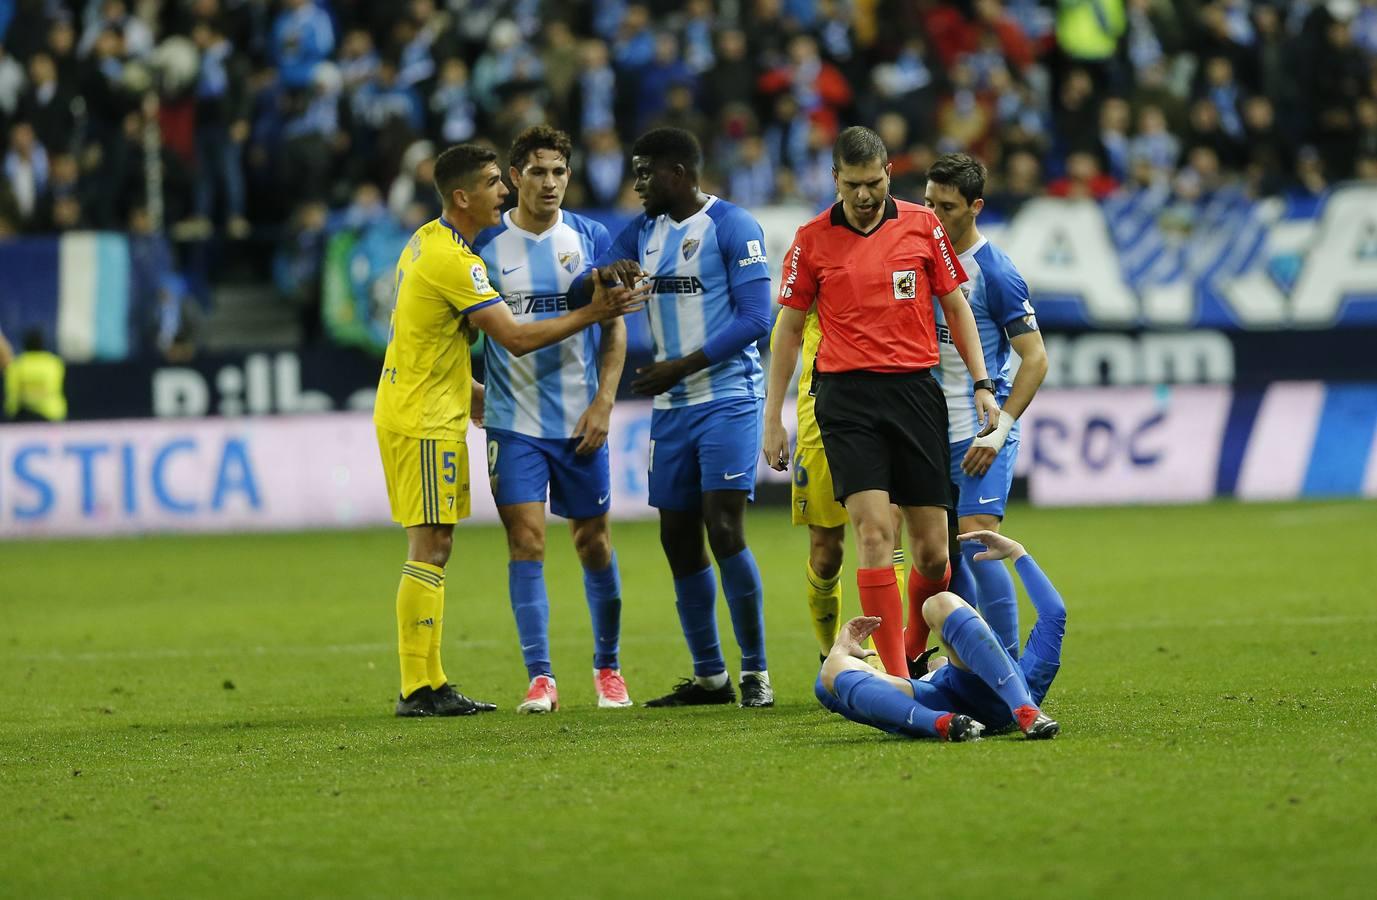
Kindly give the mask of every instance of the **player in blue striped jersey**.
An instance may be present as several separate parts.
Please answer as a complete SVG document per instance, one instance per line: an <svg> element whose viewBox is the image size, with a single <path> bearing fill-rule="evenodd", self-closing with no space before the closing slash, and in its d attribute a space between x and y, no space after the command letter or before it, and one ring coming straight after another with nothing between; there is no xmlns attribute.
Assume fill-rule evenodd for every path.
<svg viewBox="0 0 1377 900"><path fill-rule="evenodd" d="M734 702L715 619L716 581L706 550L716 559L741 655L741 706L773 706L765 653L762 585L759 570L745 540L744 515L747 501L753 498L763 399L763 375L755 343L768 332L772 298L762 228L745 210L698 190L701 150L690 132L663 127L646 133L632 146L632 167L645 212L627 226L597 263L629 283L648 276L654 285L648 307L655 362L639 371L632 390L654 398L649 457L649 502L660 511L662 544L674 578L678 613L693 660L694 675L648 705L663 707Z"/></svg>
<svg viewBox="0 0 1377 900"><path fill-rule="evenodd" d="M940 351L940 379L948 404L952 478L959 491L957 510L959 532L999 531L1004 516L1020 440L1018 419L1031 402L1047 372L1047 358L1026 283L1010 259L979 232L976 220L982 208L986 172L984 166L970 155L954 153L942 156L929 168L925 202L936 213L969 279L963 286L977 323L989 378L995 382L995 398L1001 409L999 425L991 434L979 438L969 374L948 332L939 303L935 305ZM1019 642L1017 602L1013 580L1000 559L975 559L982 549L978 544L966 544L953 564L952 590L975 605L1011 656L1017 659ZM1017 374L1010 379L1011 350L1021 358Z"/></svg>
<svg viewBox="0 0 1377 900"><path fill-rule="evenodd" d="M547 492L552 513L569 519L574 545L584 570L584 585L594 631L594 680L600 708L626 707L632 705L619 669L620 581L609 530L610 478L607 438L610 416L625 357L626 327L619 319L573 335L556 344L522 356L513 355L495 342L486 342L485 420L490 483L509 544L509 593L530 682L518 712L550 712L559 707L548 639L549 603L543 574ZM603 225L560 209L570 176L571 143L567 135L546 125L522 131L511 147L509 176L518 193L518 207L505 213L500 224L481 233L474 245L517 322L554 318L567 312L570 286L611 243Z"/></svg>

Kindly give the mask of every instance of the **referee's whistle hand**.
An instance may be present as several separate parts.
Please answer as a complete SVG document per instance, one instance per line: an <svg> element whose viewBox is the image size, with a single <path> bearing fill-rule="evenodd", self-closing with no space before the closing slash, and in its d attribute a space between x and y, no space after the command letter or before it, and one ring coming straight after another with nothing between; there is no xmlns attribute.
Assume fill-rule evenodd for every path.
<svg viewBox="0 0 1377 900"><path fill-rule="evenodd" d="M789 452L788 435L782 424L778 420L765 425L762 443L762 451L766 464L778 471L787 471L789 462Z"/></svg>

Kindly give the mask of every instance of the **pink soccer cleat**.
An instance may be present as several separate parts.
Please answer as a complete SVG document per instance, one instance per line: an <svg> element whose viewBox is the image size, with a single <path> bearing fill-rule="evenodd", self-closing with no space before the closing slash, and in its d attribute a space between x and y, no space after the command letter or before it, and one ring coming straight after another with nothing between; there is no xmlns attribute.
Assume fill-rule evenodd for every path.
<svg viewBox="0 0 1377 900"><path fill-rule="evenodd" d="M629 707L633 705L624 680L619 670L611 668L603 668L594 670L595 689L598 697L598 707L603 708L618 708Z"/></svg>
<svg viewBox="0 0 1377 900"><path fill-rule="evenodd" d="M517 708L517 712L525 714L553 712L559 708L558 694L554 677L546 675L541 675L532 679L528 690L522 702Z"/></svg>

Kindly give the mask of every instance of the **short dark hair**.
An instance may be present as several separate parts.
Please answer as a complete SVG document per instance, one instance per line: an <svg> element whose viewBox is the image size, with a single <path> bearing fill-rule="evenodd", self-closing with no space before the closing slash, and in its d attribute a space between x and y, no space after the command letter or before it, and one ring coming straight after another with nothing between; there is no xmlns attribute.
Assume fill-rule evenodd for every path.
<svg viewBox="0 0 1377 900"><path fill-rule="evenodd" d="M970 205L982 197L986 182L987 170L981 162L968 154L962 153L947 153L937 158L928 171L927 176L928 181L955 188Z"/></svg>
<svg viewBox="0 0 1377 900"><path fill-rule="evenodd" d="M684 129L669 127L662 127L650 130L637 139L633 145L630 155L645 157L661 162L683 165L687 169L696 171L702 166L702 150L696 137L690 132Z"/></svg>
<svg viewBox="0 0 1377 900"><path fill-rule="evenodd" d="M46 341L44 332L42 328L35 326L26 331L22 343L23 349L27 352L34 352L45 350Z"/></svg>
<svg viewBox="0 0 1377 900"><path fill-rule="evenodd" d="M509 153L509 164L521 172L530 156L540 150L550 150L563 156L566 162L570 162L573 150L572 142L568 134L551 126L542 124L529 127L516 136L512 144Z"/></svg>
<svg viewBox="0 0 1377 900"><path fill-rule="evenodd" d="M434 182L442 203L446 203L454 190L467 188L475 175L490 163L496 163L498 153L489 147L473 143L466 143L450 147L438 155L434 165Z"/></svg>
<svg viewBox="0 0 1377 900"><path fill-rule="evenodd" d="M887 151L882 139L874 130L861 126L852 126L843 130L835 141L833 151L833 167L838 170L844 165L859 165L878 160L882 165L888 162Z"/></svg>

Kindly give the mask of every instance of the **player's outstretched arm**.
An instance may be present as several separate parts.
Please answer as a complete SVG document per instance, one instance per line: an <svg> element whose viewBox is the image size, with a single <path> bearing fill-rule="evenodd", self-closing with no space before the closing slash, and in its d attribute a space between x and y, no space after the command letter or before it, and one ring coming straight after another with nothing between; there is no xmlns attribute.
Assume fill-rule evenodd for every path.
<svg viewBox="0 0 1377 900"><path fill-rule="evenodd" d="M621 285L606 285L595 268L589 275L595 286L591 301L588 305L551 319L522 323L517 322L505 303L494 303L470 314L470 321L514 356L522 356L533 351L556 343L596 322L605 321L642 309L650 290L648 285L633 290Z"/></svg>
<svg viewBox="0 0 1377 900"><path fill-rule="evenodd" d="M1016 571L1024 585L1030 600L1038 614L1038 621L1063 626L1066 616L1066 607L1059 594L1033 558L1019 542L993 531L981 530L958 535L959 541L974 541L983 544L987 548L974 556L975 561L1011 559L1014 563Z"/></svg>
<svg viewBox="0 0 1377 900"><path fill-rule="evenodd" d="M788 387L798 363L807 312L782 305L777 315L771 340L771 357L767 383L762 450L767 465L779 471L787 470L790 457L788 436L782 422L782 410Z"/></svg>
<svg viewBox="0 0 1377 900"><path fill-rule="evenodd" d="M973 380L977 382L987 380L988 374L976 321L963 292L958 287L939 298L955 344ZM991 391L979 387L975 392L975 402L978 419L982 426L981 436L991 433L998 424L999 408Z"/></svg>
<svg viewBox="0 0 1377 900"><path fill-rule="evenodd" d="M1017 335L1011 339L1011 345L1020 358L1020 365L1007 399L999 414L997 426L992 433L974 440L962 462L962 470L971 476L982 476L987 472L1006 440L1014 424L1027 409L1043 381L1048 370L1048 359L1041 333L1035 329Z"/></svg>

